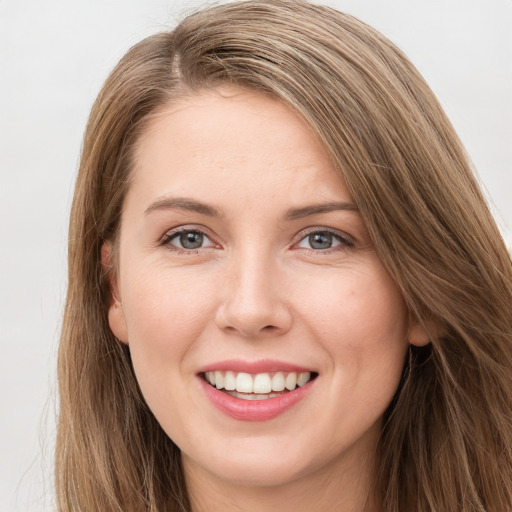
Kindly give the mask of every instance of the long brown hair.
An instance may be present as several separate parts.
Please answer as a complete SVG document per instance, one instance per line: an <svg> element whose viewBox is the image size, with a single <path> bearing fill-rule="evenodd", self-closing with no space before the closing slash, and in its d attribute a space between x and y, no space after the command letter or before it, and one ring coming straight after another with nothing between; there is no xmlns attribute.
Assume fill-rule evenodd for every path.
<svg viewBox="0 0 512 512"><path fill-rule="evenodd" d="M99 259L103 242L116 239L124 197L129 186L134 144L151 117L166 104L201 89L228 82L269 94L293 107L320 136L360 210L381 259L402 293L411 314L431 333L431 343L421 350L412 346L400 387L386 414L377 460L375 493L383 511L504 512L512 509L512 262L474 178L467 155L432 92L405 56L381 34L359 21L336 10L299 1L273 0L236 2L207 9L186 18L173 31L148 37L129 51L108 78L93 107L87 127L71 215L69 241L69 284L59 355L60 412L56 459L57 492L60 511L189 511L178 449L156 422L138 388L127 347L113 337L106 316L111 293Z"/></svg>

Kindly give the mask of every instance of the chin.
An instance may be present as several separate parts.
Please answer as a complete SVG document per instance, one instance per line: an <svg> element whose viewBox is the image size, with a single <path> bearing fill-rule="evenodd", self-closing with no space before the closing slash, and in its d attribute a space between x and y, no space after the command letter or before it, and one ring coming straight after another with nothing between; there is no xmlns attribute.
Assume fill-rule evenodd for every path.
<svg viewBox="0 0 512 512"><path fill-rule="evenodd" d="M254 452L241 448L237 450L220 450L214 454L210 453L207 461L202 457L191 460L187 455L183 454L184 467L192 471L199 470L208 472L220 480L241 486L268 487L283 485L292 482L307 473L309 464L297 454L293 456L282 449L267 450L260 448Z"/></svg>

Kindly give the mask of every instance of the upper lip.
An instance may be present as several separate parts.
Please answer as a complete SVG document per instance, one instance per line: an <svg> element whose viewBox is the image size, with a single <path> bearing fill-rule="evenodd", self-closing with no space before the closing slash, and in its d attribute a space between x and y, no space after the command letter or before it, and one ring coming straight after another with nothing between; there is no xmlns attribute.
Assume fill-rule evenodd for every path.
<svg viewBox="0 0 512 512"><path fill-rule="evenodd" d="M215 371L224 371L243 372L251 374L266 373L282 371L287 372L312 372L315 370L288 362L267 359L254 361L249 361L237 359L227 360L219 361L206 365L198 370L198 373L201 373Z"/></svg>

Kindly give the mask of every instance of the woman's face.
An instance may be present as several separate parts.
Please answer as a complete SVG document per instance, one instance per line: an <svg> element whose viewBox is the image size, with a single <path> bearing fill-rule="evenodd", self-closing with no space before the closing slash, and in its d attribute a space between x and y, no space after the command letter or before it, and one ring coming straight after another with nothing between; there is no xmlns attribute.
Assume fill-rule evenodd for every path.
<svg viewBox="0 0 512 512"><path fill-rule="evenodd" d="M377 256L366 228L346 186L313 131L289 108L265 95L226 87L193 95L157 115L137 144L132 182L124 204L119 245L119 268L113 284L114 296L108 315L114 334L129 345L135 372L146 401L164 430L182 450L185 470L236 483L275 485L336 469L356 471L371 459L381 427L381 419L398 386L407 349L408 315L401 295ZM110 247L104 246L104 262L108 262Z"/></svg>

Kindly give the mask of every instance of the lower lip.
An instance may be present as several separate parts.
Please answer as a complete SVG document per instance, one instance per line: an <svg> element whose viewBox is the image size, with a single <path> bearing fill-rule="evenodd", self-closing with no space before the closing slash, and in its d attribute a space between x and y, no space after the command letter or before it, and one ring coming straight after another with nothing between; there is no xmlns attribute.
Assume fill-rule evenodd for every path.
<svg viewBox="0 0 512 512"><path fill-rule="evenodd" d="M204 391L207 396L215 407L221 412L234 419L244 421L264 421L272 419L283 413L295 405L307 395L314 381L310 381L304 386L271 398L260 400L245 400L231 396L217 389L199 377Z"/></svg>

